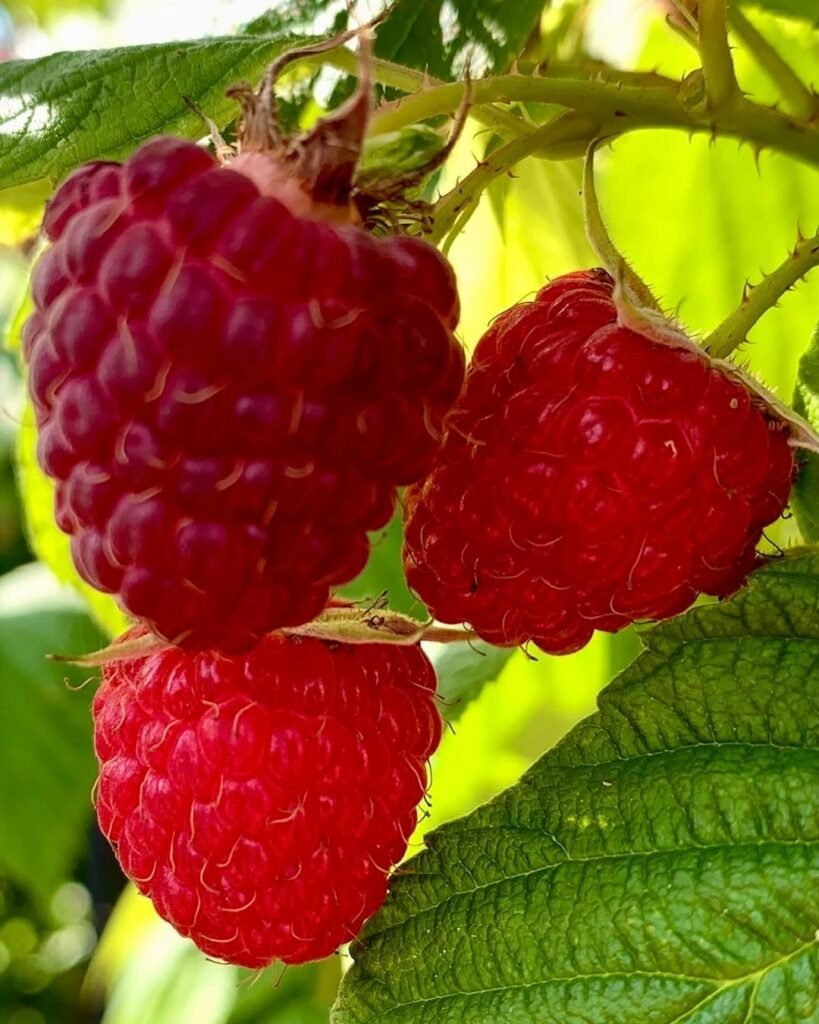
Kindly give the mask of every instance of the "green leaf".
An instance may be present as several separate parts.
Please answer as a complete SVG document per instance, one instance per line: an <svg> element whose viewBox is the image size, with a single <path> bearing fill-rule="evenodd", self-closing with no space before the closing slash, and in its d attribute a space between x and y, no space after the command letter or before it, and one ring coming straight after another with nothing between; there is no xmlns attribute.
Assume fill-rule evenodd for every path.
<svg viewBox="0 0 819 1024"><path fill-rule="evenodd" d="M738 0L745 6L760 8L773 13L801 19L805 19L819 25L819 9L814 0Z"/></svg>
<svg viewBox="0 0 819 1024"><path fill-rule="evenodd" d="M702 606L643 635L647 650L600 695L598 712L580 724L513 787L482 809L427 836L428 850L402 867L383 910L364 931L332 1018L335 1024L418 1024L433 1019L443 1024L752 1024L815 1021L819 987L816 899L819 864L819 554L812 552L771 564L731 602Z"/></svg>
<svg viewBox="0 0 819 1024"><path fill-rule="evenodd" d="M189 97L221 127L237 116L236 104L224 96L225 89L241 79L257 80L269 61L296 41L271 35L257 36L244 35L189 42L54 54L37 60L13 61L0 65L0 189L49 178L54 182L88 159L120 159L147 138L160 133L174 133L195 138L207 134L200 120L186 107L183 97Z"/></svg>
<svg viewBox="0 0 819 1024"><path fill-rule="evenodd" d="M63 592L43 567L30 564L5 575L0 583L0 743L3 754L3 769L0 780L0 863L3 871L45 898L50 895L56 885L68 877L84 844L86 829L92 814L90 794L95 772L89 706L90 688L78 689L89 678L89 671L47 660L49 653L82 654L100 647L104 639L69 593Z"/></svg>
<svg viewBox="0 0 819 1024"><path fill-rule="evenodd" d="M413 67L428 70L431 75L448 79L462 77L468 70L474 77L506 69L521 52L539 17L544 5L543 0L516 0L512 4L506 0L397 0L387 21L378 30L376 52L379 56Z"/></svg>
<svg viewBox="0 0 819 1024"><path fill-rule="evenodd" d="M402 557L403 528L401 513L396 512L389 524L381 531L370 534L371 548L369 560L361 574L354 580L340 589L340 596L352 601L376 603L383 595L387 597L390 609L422 619L426 616L424 607L408 590L404 575Z"/></svg>
<svg viewBox="0 0 819 1024"><path fill-rule="evenodd" d="M819 541L819 456L810 452L800 452L802 465L791 495L791 501L801 533L805 540L814 542ZM793 402L794 410L806 419L815 429L819 429L819 328L814 332L810 345L800 360Z"/></svg>
<svg viewBox="0 0 819 1024"><path fill-rule="evenodd" d="M24 512L26 531L31 549L52 571L59 580L75 588L84 598L97 622L112 636L119 635L127 626L127 620L111 597L99 592L82 581L75 569L71 558L69 538L59 530L54 521L54 484L41 472L36 459L36 430L32 405L27 401L17 441L17 468L19 488Z"/></svg>
<svg viewBox="0 0 819 1024"><path fill-rule="evenodd" d="M441 711L450 722L456 721L472 701L478 697L486 684L496 680L516 648L501 648L480 641L469 644L449 644L434 663L438 680L438 693L445 703Z"/></svg>

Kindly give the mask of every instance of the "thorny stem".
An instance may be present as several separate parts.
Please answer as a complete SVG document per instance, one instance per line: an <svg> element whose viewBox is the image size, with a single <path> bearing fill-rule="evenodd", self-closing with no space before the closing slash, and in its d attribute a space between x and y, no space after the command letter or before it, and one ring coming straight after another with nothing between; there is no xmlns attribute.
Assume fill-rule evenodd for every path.
<svg viewBox="0 0 819 1024"><path fill-rule="evenodd" d="M799 238L792 252L782 264L757 284L746 289L739 307L703 341L703 347L715 358L725 358L746 340L747 334L764 313L774 306L780 298L810 270L819 265L819 233L809 238Z"/></svg>
<svg viewBox="0 0 819 1024"><path fill-rule="evenodd" d="M727 34L727 0L700 0L698 11L698 43L706 87L709 110L712 116L732 105L740 96Z"/></svg>
<svg viewBox="0 0 819 1024"><path fill-rule="evenodd" d="M690 92L687 79L667 85L636 85L639 75L631 74L627 85L610 78L592 80L549 76L543 77L508 75L478 80L472 83L472 98L476 114L491 103L534 102L554 104L588 115L599 125L599 136L611 138L640 128L675 128L687 131L736 137L751 144L755 149L772 148L819 167L819 133L806 123L774 109L742 98L729 108L712 115ZM406 96L399 104L374 112L370 130L373 135L389 133L431 117L452 114L462 102L465 86L461 83L450 83Z"/></svg>
<svg viewBox="0 0 819 1024"><path fill-rule="evenodd" d="M785 103L793 115L808 121L819 117L819 98L802 80L771 44L746 17L737 6L732 6L728 13L728 24L770 79L779 89Z"/></svg>
<svg viewBox="0 0 819 1024"><path fill-rule="evenodd" d="M785 153L819 168L819 132L816 125L744 98L738 90L733 102L721 108L709 110L690 89L691 75L681 81L646 72L622 72L606 67L553 66L533 75L509 74L472 81L472 118L507 139L532 135L540 128L500 105L531 102L553 104L588 115L600 126L599 136L610 138L635 130L649 128L669 128L741 139L758 151L767 148ZM440 83L419 72L384 60L374 60L373 73L378 82L408 93L398 101L381 105L372 115L370 135L388 134L432 117L451 115L461 106L466 88L464 82ZM328 64L355 75L357 56L343 47L299 61L304 67ZM594 141L594 136L585 139L587 145ZM712 81L716 70L711 62Z"/></svg>
<svg viewBox="0 0 819 1024"><path fill-rule="evenodd" d="M373 75L380 84L394 88L410 94L443 85L441 81L409 68L376 57L373 61ZM481 124L496 131L503 137L513 137L530 134L536 127L511 112L486 104L479 110L471 110L471 115ZM359 69L357 56L342 46L323 55L312 56L295 62L303 66L320 66L327 64L340 70L355 75ZM374 131L371 126L371 134L387 134L381 131Z"/></svg>
<svg viewBox="0 0 819 1024"><path fill-rule="evenodd" d="M524 158L535 153L543 154L571 147L577 153L578 142L584 148L584 141L590 133L596 135L598 128L595 122L569 112L554 119L530 134L513 140L497 150L484 160L436 204L434 218L435 226L430 239L435 243L441 242L457 222L461 228L477 205L482 193L496 178L509 171Z"/></svg>

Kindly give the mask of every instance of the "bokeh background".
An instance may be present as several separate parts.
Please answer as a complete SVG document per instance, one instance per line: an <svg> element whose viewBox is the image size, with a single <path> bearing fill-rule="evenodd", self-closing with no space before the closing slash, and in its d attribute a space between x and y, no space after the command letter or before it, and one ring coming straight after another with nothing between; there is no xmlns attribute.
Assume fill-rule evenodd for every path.
<svg viewBox="0 0 819 1024"><path fill-rule="evenodd" d="M208 961L155 916L149 904L126 885L94 825L90 796L94 774L89 707L96 681L88 672L47 660L48 653L77 654L99 648L118 624L112 606L73 589L59 541L50 529L50 495L31 467L32 441L14 343L14 326L25 289L43 196L37 188L0 194L0 325L10 339L0 363L0 1024L319 1024L326 1021L346 959L343 954L306 968L268 971L258 976ZM694 331L707 331L736 306L745 281L780 263L801 229L813 232L819 224L819 192L814 171L782 157L672 132L651 131L621 138L599 161L599 195L614 238L672 311ZM447 670L495 677L448 731L433 763L430 804L412 846L419 847L424 831L471 809L511 783L593 706L597 691L639 650L638 636L599 637L581 653L565 659L447 651ZM579 163L531 160L492 188L450 253L459 278L463 303L462 340L471 348L494 314L531 295L547 278L594 262L583 233ZM271 7L269 0L199 0L194 4L152 0L8 0L0 12L0 58L33 58L64 49L85 49L232 33ZM618 65L681 74L697 65L696 53L664 24L669 5L658 0L553 0L526 48L534 59L600 57ZM819 274L789 294L754 330L743 357L783 398L790 399L798 360L819 317ZM819 72L819 35L804 22L779 19L750 7L748 14L807 80ZM398 557L400 526L397 522L377 542L372 564L350 592L363 599L388 587L393 606L413 611L413 601L401 584ZM438 186L443 190L473 167L490 140L470 124ZM761 99L776 99L764 76L740 53L736 54L742 85ZM768 538L772 549L798 541L793 523L784 522ZM307 2L303 29L326 32L333 22L333 7L311 22ZM453 4L438 3L442 19L455 16ZM332 93L333 80L321 82L320 98ZM52 568L34 558L35 547Z"/></svg>

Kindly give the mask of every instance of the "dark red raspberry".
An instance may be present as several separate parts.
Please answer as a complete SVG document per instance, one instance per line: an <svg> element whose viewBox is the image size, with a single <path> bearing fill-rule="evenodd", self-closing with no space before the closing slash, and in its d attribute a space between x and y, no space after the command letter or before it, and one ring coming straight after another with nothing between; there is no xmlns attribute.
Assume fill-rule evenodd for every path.
<svg viewBox="0 0 819 1024"><path fill-rule="evenodd" d="M276 960L295 964L325 956L353 937L386 897L389 870L401 859L416 823L416 806L427 788L426 762L440 741L441 723L435 704L435 675L419 646L329 644L319 640L272 635L263 639L247 656L231 657L168 648L141 658L107 664L94 704L95 744L101 770L95 800L101 829L113 845L123 869L167 921L210 956L256 969Z"/></svg>
<svg viewBox="0 0 819 1024"><path fill-rule="evenodd" d="M565 275L543 288L534 300L503 313L478 344L462 396L447 421L444 445L428 478L409 491L405 555L409 584L441 622L468 622L486 641L513 646L530 640L547 652L566 653L586 645L595 629L614 632L637 620L663 619L684 610L699 594L724 595L738 588L756 561L755 547L765 526L781 515L789 494L795 466L787 427L738 380L711 364L706 354L664 344L619 325L610 275L600 270Z"/></svg>
<svg viewBox="0 0 819 1024"><path fill-rule="evenodd" d="M33 288L36 307L23 332L39 432L39 464L57 483L57 522L69 534L77 571L94 587L117 595L123 607L166 639L186 646L240 651L271 629L309 621L325 606L330 588L356 576L368 557L367 532L383 526L392 513L396 487L417 480L427 469L438 443L442 419L463 384L463 355L451 332L459 310L452 270L432 247L411 238L376 238L360 227L305 216L295 216L242 173L219 167L207 151L187 141L163 137L145 144L124 164L87 164L63 184L49 206L43 226L53 244L36 265ZM266 156L252 152L236 160L249 175Z"/></svg>

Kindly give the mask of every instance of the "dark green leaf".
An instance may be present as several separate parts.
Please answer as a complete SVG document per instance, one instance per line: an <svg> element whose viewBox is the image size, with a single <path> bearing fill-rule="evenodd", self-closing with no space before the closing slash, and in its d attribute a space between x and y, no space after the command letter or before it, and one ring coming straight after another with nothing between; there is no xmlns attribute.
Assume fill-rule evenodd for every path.
<svg viewBox="0 0 819 1024"><path fill-rule="evenodd" d="M438 692L444 702L442 712L449 721L456 721L471 702L479 696L485 684L494 681L514 652L516 648L501 648L480 641L469 644L461 643L449 645L435 662L436 673L439 681Z"/></svg>
<svg viewBox="0 0 819 1024"><path fill-rule="evenodd" d="M91 672L47 660L49 653L80 654L99 648L105 640L70 595L66 596L42 567L30 565L6 575L0 583L0 744L3 754L3 770L0 780L0 861L3 871L45 897L67 876L85 840L85 832L92 813L90 795L95 772L89 706L91 688L79 689Z"/></svg>
<svg viewBox="0 0 819 1024"><path fill-rule="evenodd" d="M521 52L544 6L544 0L397 0L389 18L378 30L376 52L379 56L414 67L427 70L430 74L448 79L461 77L468 71L474 76L505 70Z"/></svg>
<svg viewBox="0 0 819 1024"><path fill-rule="evenodd" d="M819 541L819 456L810 452L802 452L799 457L803 464L791 495L791 502L804 540L814 542ZM809 422L813 428L819 430L819 329L814 334L807 350L800 360L793 402L794 410Z"/></svg>
<svg viewBox="0 0 819 1024"><path fill-rule="evenodd" d="M739 0L742 5L764 9L775 14L780 14L795 18L806 19L819 25L819 5L813 0Z"/></svg>
<svg viewBox="0 0 819 1024"><path fill-rule="evenodd" d="M544 7L543 0L398 0L392 4L389 16L377 29L375 52L379 57L426 71L437 77L448 79L462 77L468 69L473 76L504 70L520 55ZM259 33L342 31L351 25L343 4L335 0L288 0L249 24L248 30ZM387 2L381 2L382 9L388 6Z"/></svg>
<svg viewBox="0 0 819 1024"><path fill-rule="evenodd" d="M197 138L207 133L199 119L186 107L183 97L187 96L222 127L237 115L236 103L224 97L225 88L242 79L256 80L268 62L295 40L268 35L205 39L201 41L54 54L37 60L8 62L0 65L0 189L48 178L55 182L80 163L97 158L120 159L147 138L160 133L174 133Z"/></svg>
<svg viewBox="0 0 819 1024"><path fill-rule="evenodd" d="M701 607L644 635L647 650L602 693L597 713L580 724L513 787L490 804L426 837L429 849L403 867L382 913L366 928L334 1013L334 1024L419 1024L433 1019L441 1024L749 1024L815 1021L819 995L816 901L819 862L819 554L810 553L770 565L731 602Z"/></svg>

